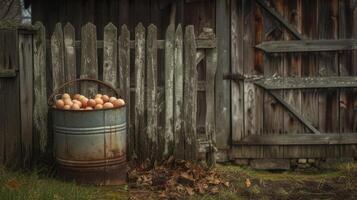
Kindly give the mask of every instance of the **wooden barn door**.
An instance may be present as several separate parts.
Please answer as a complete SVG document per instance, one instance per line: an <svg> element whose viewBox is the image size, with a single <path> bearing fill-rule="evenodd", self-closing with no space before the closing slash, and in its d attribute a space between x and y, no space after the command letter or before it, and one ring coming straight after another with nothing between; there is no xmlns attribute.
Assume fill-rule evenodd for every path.
<svg viewBox="0 0 357 200"><path fill-rule="evenodd" d="M357 6L353 1L347 0L314 1L300 0L293 1L281 0L274 1L264 0L247 1L243 0L232 0L231 13L231 60L232 72L224 77L232 81L231 99L232 113L232 158L295 158L356 156L357 132L356 127L357 117L356 106L357 98L356 89L357 85L356 70L352 67L356 65L357 34L355 25L357 20L356 10Z"/></svg>

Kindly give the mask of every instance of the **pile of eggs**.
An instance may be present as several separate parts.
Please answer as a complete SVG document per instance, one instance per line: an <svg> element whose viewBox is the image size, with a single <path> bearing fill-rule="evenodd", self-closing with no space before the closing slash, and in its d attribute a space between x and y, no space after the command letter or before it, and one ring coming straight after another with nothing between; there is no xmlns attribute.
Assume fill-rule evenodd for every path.
<svg viewBox="0 0 357 200"><path fill-rule="evenodd" d="M83 95L79 94L75 94L71 99L71 97L68 93L64 93L61 97L60 99L55 100L54 108L58 109L69 110L94 110L105 109L121 107L125 105L125 103L123 99L118 98L114 97L110 97L107 95L98 94L93 98L88 98Z"/></svg>

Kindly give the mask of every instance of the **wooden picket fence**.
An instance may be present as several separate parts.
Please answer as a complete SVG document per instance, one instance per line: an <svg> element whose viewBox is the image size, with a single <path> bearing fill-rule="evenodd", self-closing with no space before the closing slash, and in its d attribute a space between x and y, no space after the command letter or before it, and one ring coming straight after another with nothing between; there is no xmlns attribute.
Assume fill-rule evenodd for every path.
<svg viewBox="0 0 357 200"><path fill-rule="evenodd" d="M128 139L128 158L143 160L161 160L173 156L178 159L197 160L203 158L210 158L210 162L214 161L215 129L215 117L214 110L215 106L214 81L217 62L216 40L212 30L208 29L195 39L194 27L190 25L185 27L171 25L166 29L165 40L157 40L157 28L152 24L146 28L140 23L136 26L134 40L130 40L130 33L126 25L121 26L119 34L117 27L110 23L104 27L103 41L97 40L96 25L89 23L81 27L81 41L75 39L75 28L68 22L63 28L59 22L56 26L50 41L45 41L45 28L39 21L36 25L40 34L37 39L35 54L35 68L45 70L46 50L42 45L47 45L48 53L47 58L51 57L51 62L47 62L52 73L52 78L47 77L47 82L49 89L48 93L65 82L78 78L89 78L100 79L114 86L120 93L127 103ZM204 60L206 66L204 90L206 95L206 108L205 137L198 140L196 122L198 78L196 65ZM93 96L100 88L94 85L82 84L79 88L71 87L68 92L73 93L81 91L85 95ZM163 51L163 59L164 80L159 80L158 52ZM40 85L35 85L35 89L44 90L43 80ZM102 57L98 60L98 53L102 49ZM134 95L132 100L130 93L131 89ZM163 112L164 118L158 115ZM97 64L102 59L102 65Z"/></svg>

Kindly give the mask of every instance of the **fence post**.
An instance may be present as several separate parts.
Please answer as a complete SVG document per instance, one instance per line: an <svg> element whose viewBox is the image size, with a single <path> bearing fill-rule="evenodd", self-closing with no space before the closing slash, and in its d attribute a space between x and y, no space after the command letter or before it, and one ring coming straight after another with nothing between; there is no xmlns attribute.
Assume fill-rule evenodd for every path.
<svg viewBox="0 0 357 200"><path fill-rule="evenodd" d="M119 87L118 86L117 81L117 28L111 23L110 23L104 27L104 35L103 56L103 81L110 84L115 88Z"/></svg>
<svg viewBox="0 0 357 200"><path fill-rule="evenodd" d="M126 25L121 26L121 33L118 40L118 58L119 66L118 64L119 78L119 89L120 93L126 102L127 122L127 134L128 132L127 143L128 147L127 148L128 152L127 154L128 158L133 155L132 154L134 149L134 144L135 138L133 133L131 123L130 106L130 43L129 45L130 39L130 33L128 30Z"/></svg>
<svg viewBox="0 0 357 200"><path fill-rule="evenodd" d="M34 153L35 157L39 155L44 154L46 150L47 140L47 100L46 87L47 89L46 80L46 35L45 28L41 22L36 22L35 25L38 29L37 33L35 34L33 40L34 48L34 78L34 92L33 119L34 149Z"/></svg>
<svg viewBox="0 0 357 200"><path fill-rule="evenodd" d="M184 118L185 148L185 160L196 160L197 155L197 145L196 122L197 100L197 81L196 58L196 47L194 31L194 26L190 25L185 28L184 44L185 52L184 50L185 56L184 83L184 104L183 108Z"/></svg>
<svg viewBox="0 0 357 200"><path fill-rule="evenodd" d="M59 87L59 86L65 82L64 69L64 62L63 41L63 34L62 27L61 23L57 23L53 34L51 38L51 47L52 67L53 91L54 90Z"/></svg>
<svg viewBox="0 0 357 200"><path fill-rule="evenodd" d="M157 160L158 146L157 123L158 106L157 103L157 44L157 29L155 25L151 24L148 28L147 45L147 74L146 72L147 78L147 132L148 142L147 140L148 146L147 151L148 155L153 162L156 158Z"/></svg>
<svg viewBox="0 0 357 200"><path fill-rule="evenodd" d="M139 152L143 153L143 151L139 151L139 149L146 149L146 137L144 129L145 128L144 119L144 97L145 93L144 89L145 71L145 29L140 22L135 29L135 117L134 115L135 121L135 152L138 154ZM139 155L141 159L144 155Z"/></svg>
<svg viewBox="0 0 357 200"><path fill-rule="evenodd" d="M98 72L97 49L97 45L96 26L91 23L88 23L82 27L81 32L81 40L82 38L81 45L81 78L87 78L98 79ZM81 86L81 93L86 96L91 97L93 97L97 92L97 87L98 86L92 83L82 83Z"/></svg>
<svg viewBox="0 0 357 200"><path fill-rule="evenodd" d="M76 79L76 60L75 41L75 30L73 26L69 23L67 23L64 27L64 51L65 67L64 65L65 73L65 80L67 81ZM68 88L68 92L72 94L76 92L77 92L76 87L75 86Z"/></svg>
<svg viewBox="0 0 357 200"><path fill-rule="evenodd" d="M174 68L174 37L175 33L174 24L171 24L167 29L165 37L165 139L164 158L172 154L173 150L174 143L173 142L173 104L174 98L173 100Z"/></svg>
<svg viewBox="0 0 357 200"><path fill-rule="evenodd" d="M184 133L182 129L183 123L182 115L183 115L183 77L183 37L182 28L180 24L179 24L176 30L175 36L174 59L174 137L175 145L174 154L176 159L184 159L184 146L185 140Z"/></svg>

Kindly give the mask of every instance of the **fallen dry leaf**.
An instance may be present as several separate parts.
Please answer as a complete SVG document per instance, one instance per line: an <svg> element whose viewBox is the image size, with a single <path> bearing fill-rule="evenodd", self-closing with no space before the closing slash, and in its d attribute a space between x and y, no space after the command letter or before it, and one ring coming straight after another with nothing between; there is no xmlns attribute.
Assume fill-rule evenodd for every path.
<svg viewBox="0 0 357 200"><path fill-rule="evenodd" d="M8 189L15 190L19 189L21 185L21 183L15 179L10 179L12 180L7 181L6 186Z"/></svg>
<svg viewBox="0 0 357 200"><path fill-rule="evenodd" d="M210 193L213 194L217 194L219 191L218 187L214 186L216 187L212 187L210 190Z"/></svg>
<svg viewBox="0 0 357 200"><path fill-rule="evenodd" d="M248 177L245 181L245 184L248 189L251 185L250 179Z"/></svg>

